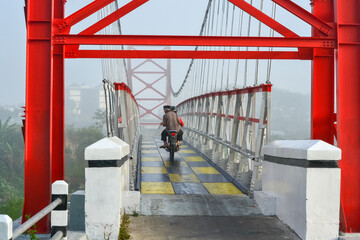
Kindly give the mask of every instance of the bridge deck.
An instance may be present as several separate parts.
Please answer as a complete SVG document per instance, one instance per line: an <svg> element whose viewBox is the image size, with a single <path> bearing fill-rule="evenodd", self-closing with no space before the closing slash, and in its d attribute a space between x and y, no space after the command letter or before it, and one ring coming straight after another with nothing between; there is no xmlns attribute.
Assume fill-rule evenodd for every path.
<svg viewBox="0 0 360 240"><path fill-rule="evenodd" d="M144 137L142 144L141 173L141 193L144 194L225 194L243 194L239 189L230 182L223 176L202 157L185 145L181 145L181 150L175 154L175 160L173 164L170 163L169 158L169 153L164 149L158 147L163 144L161 140L157 137Z"/></svg>

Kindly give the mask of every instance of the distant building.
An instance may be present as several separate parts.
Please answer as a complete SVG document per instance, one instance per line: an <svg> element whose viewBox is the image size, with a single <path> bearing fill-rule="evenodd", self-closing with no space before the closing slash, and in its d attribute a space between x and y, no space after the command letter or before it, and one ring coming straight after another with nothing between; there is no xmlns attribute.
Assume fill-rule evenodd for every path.
<svg viewBox="0 0 360 240"><path fill-rule="evenodd" d="M103 110L105 109L105 103L103 86L101 85L95 87L91 87L84 85L73 84L65 88L65 124L71 124L77 127L80 127L92 125L94 122L93 118L95 113L98 109Z"/></svg>

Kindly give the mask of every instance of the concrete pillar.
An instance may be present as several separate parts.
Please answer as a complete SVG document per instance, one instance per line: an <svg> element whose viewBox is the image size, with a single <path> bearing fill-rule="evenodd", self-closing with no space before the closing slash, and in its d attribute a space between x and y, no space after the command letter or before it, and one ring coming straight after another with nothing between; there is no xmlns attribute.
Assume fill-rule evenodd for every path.
<svg viewBox="0 0 360 240"><path fill-rule="evenodd" d="M79 190L71 194L70 209L70 215L69 230L74 231L80 231L84 232L85 230L85 211L84 207L85 203L85 191L83 190Z"/></svg>
<svg viewBox="0 0 360 240"><path fill-rule="evenodd" d="M263 147L262 152L264 155L262 179L262 192L255 192L255 199L259 205L266 214L275 214L292 229L303 239L310 239L325 240L338 239L339 233L340 186L340 170L337 162L341 157L341 150L327 143L320 140L285 140L283 141L275 141Z"/></svg>
<svg viewBox="0 0 360 240"><path fill-rule="evenodd" d="M12 229L13 228L12 223L12 219L7 215L0 215L0 240L7 240L12 239L13 234Z"/></svg>
<svg viewBox="0 0 360 240"><path fill-rule="evenodd" d="M62 199L62 203L58 206L52 211L51 212L51 236L54 236L60 230L63 234L63 240L67 239L68 214L67 208L68 204L68 185L65 181L59 180L60 181L55 181L52 185L52 202L58 198Z"/></svg>
<svg viewBox="0 0 360 240"><path fill-rule="evenodd" d="M105 239L118 239L119 228L120 224L120 215L122 210L122 192L129 190L129 162L128 155L130 151L129 145L116 137L104 138L89 146L85 150L85 160L88 161L89 167L85 169L85 231L89 240Z"/></svg>

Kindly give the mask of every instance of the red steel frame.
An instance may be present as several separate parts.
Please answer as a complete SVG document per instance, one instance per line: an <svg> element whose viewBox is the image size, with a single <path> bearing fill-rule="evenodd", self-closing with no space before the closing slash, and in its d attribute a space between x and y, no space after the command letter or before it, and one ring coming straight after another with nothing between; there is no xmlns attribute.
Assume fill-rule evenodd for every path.
<svg viewBox="0 0 360 240"><path fill-rule="evenodd" d="M50 185L52 181L64 178L64 96L64 58L229 58L296 59L313 60L311 137L333 143L335 135L339 147L343 150L340 165L342 170L341 201L341 231L346 232L360 232L360 185L360 162L357 158L360 154L360 85L360 74L359 70L360 60L360 18L356 11L360 8L360 0L311 0L314 13L309 13L289 0L272 0L313 27L313 36L309 38L299 36L243 0L229 0L229 1L281 34L283 38L212 37L198 36L113 36L93 35L98 31L150 0L133 0L115 12L77 35L69 35L72 26L115 0L97 0L64 19L64 0L27 0L27 49L25 145L25 199L23 215L33 215L50 202ZM192 45L221 46L250 46L297 47L298 51L290 52L286 51L276 52L202 51L112 50L78 50L81 44L112 44L180 46ZM49 219L45 218L38 225L39 232L49 232ZM336 115L334 103L335 88L334 86L335 60L337 72L336 92L337 100Z"/></svg>

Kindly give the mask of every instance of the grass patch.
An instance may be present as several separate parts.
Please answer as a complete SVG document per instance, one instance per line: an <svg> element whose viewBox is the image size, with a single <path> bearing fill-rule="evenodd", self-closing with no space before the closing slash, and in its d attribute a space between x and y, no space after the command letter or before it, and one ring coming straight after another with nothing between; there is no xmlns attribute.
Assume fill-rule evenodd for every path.
<svg viewBox="0 0 360 240"><path fill-rule="evenodd" d="M131 235L130 234L130 227L129 229L130 223L130 218L128 214L127 215L125 211L124 212L121 216L121 224L120 224L118 240L126 240L130 239Z"/></svg>

